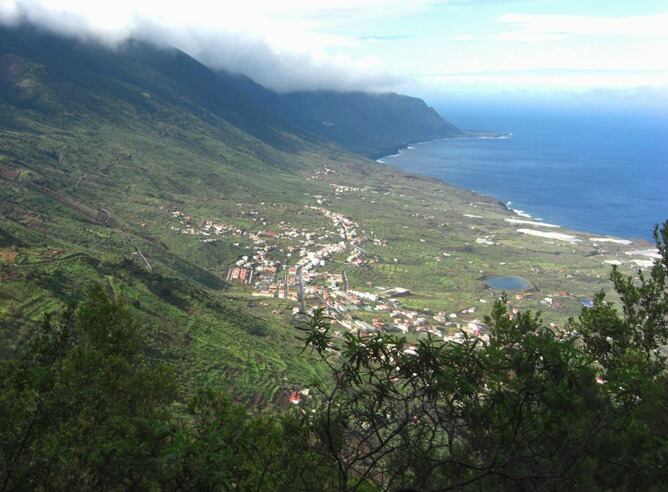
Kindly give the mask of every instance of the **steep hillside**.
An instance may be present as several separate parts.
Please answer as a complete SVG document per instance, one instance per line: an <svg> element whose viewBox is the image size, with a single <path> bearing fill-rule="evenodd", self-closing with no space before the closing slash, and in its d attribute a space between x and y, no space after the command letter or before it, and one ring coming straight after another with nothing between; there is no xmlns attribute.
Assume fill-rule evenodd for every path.
<svg viewBox="0 0 668 492"><path fill-rule="evenodd" d="M296 269L305 264L306 304L329 306L331 315L341 315L339 330L377 326L406 331L414 342L426 332L448 335L479 321L480 312L498 296L483 281L490 275L522 275L532 286L532 293L516 298L518 307L543 308L546 320L556 322L580 311L580 298L607 286L608 261L624 261L623 269L631 271L624 245L609 243L595 246L581 234L578 242L549 241L520 233L507 210L496 201L436 181L412 177L344 150L317 132L305 130L293 111L280 109L307 95L279 96L256 86L257 95L175 50L160 50L136 43L111 50L22 29L0 31L0 357L13 353L44 316L84 297L88 284L100 282L111 296L125 299L150 330L151 356L171 363L185 392L202 383L229 387L239 399L256 405L285 403L291 389L307 386L323 371L302 355L292 316L297 305ZM361 100L357 110L323 109L322 117L338 112L340 126L385 97L397 104L422 105L413 100L391 96L316 94L307 114L319 114L325 100ZM396 112L388 110L386 131L402 133L389 123ZM638 251L648 245L628 245ZM381 115L382 103L373 107Z"/></svg>
<svg viewBox="0 0 668 492"><path fill-rule="evenodd" d="M434 109L429 107L421 99L396 94L344 93L323 91L325 92L304 92L282 95L282 106L295 120L312 132L332 140L355 152L374 158L389 154L410 143L438 138L459 136L463 134L458 128L442 119Z"/></svg>
<svg viewBox="0 0 668 492"><path fill-rule="evenodd" d="M464 132L444 119L421 99L392 93L376 93L321 91L297 92L278 94L266 89L247 78L222 73L221 77L256 101L289 119L295 124L309 132L331 140L351 151L374 158L389 154L410 143L438 138L462 136Z"/></svg>
<svg viewBox="0 0 668 492"><path fill-rule="evenodd" d="M153 330L155 355L178 363L183 380L210 378L225 386L234 381L237 394L246 399L274 397L284 375L313 378L315 368L297 359L296 342L288 318L274 316L254 299L238 301L225 281L226 270L250 245L247 230L257 230L253 209L264 201L281 203L274 216L303 214L302 172L316 162L341 153L323 143L314 148L311 136L289 133L290 124L264 111L197 62L176 51L163 51L132 44L116 51L20 29L0 32L0 349L6 355L21 343L25 330L39 322L43 314L82 297L91 281L102 281L113 295L128 298ZM211 217L243 232L238 238L206 243L171 230L176 209L198 218L194 226Z"/></svg>
<svg viewBox="0 0 668 492"><path fill-rule="evenodd" d="M23 107L49 113L61 112L76 116L76 111L92 111L112 118L115 112L102 114L110 108L100 102L127 102L137 110L155 113L159 104L169 105L193 114L219 126L223 122L240 129L265 143L291 151L297 150L287 133L295 133L298 129L287 120L267 110L203 65L176 49L166 48L159 49L144 43L130 42L112 50L91 42L86 43L47 34L29 26L16 29L0 29L0 41L3 57L0 67L0 89L5 98ZM302 139L309 137L300 130ZM102 97L108 101L98 101Z"/></svg>
<svg viewBox="0 0 668 492"><path fill-rule="evenodd" d="M154 97L202 116L209 113L269 144L290 151L297 150L285 134L296 134L312 143L322 144L324 140L332 141L350 151L370 157L385 155L412 142L461 135L461 131L443 119L420 99L396 94L348 93L325 91L279 94L262 87L246 77L212 71L178 50L168 48L158 49L144 43L130 42L113 51L88 43L82 43L46 34L30 27L0 30L0 40L5 56L2 61L2 80L0 90L22 106L51 112L78 109L93 109L94 100L84 100L86 86L104 88L107 94L129 99L138 104L150 105L149 98ZM45 75L51 94L47 94L37 85L30 85L37 66L49 64L49 73ZM12 57L11 53L20 53L31 60L32 66ZM17 76L24 77L23 87L12 85L11 79ZM67 109L59 101L59 97L66 99Z"/></svg>

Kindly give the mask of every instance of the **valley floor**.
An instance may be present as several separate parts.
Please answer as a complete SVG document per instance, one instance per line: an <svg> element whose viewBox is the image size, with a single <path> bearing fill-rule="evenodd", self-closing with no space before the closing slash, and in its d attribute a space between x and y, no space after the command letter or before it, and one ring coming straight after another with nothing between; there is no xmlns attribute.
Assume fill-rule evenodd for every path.
<svg viewBox="0 0 668 492"><path fill-rule="evenodd" d="M522 218L495 200L430 179L412 177L385 165L334 151L327 154L277 155L284 160L294 160L291 168L272 170L271 179L258 179L268 169L255 166L257 150L231 149L210 139L211 155L188 148L188 136L169 137L131 136L108 126L86 134L45 129L39 139L5 131L1 138L17 152L43 155L57 136L61 162L77 156L67 173L43 165L43 160L16 162L9 156L0 161L2 204L0 255L0 316L4 354L11 354L42 317L72 300L81 299L89 282L102 282L111 296L127 299L150 328L156 358L173 362L186 390L200 383L229 387L239 399L255 405L286 404L294 389L305 389L325 372L304 355L294 327L294 315L301 308L327 307L341 334L348 330L403 332L412 342L427 334L456 340L464 335L487 337L484 317L501 293L490 289L485 281L492 276L519 276L531 285L527 290L508 293L513 310L541 310L546 323L557 328L580 312L598 290L611 290L608 278L612 264L629 274L650 266L655 253L650 244L597 237ZM221 159L249 163L243 168L221 168ZM189 163L198 161L197 174ZM97 143L82 149L82 142ZM196 138L209 138L204 130Z"/></svg>

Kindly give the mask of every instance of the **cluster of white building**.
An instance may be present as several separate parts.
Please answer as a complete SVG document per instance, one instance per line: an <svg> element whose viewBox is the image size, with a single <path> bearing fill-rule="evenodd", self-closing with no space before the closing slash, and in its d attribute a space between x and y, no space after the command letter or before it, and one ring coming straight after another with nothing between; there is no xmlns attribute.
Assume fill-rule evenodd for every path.
<svg viewBox="0 0 668 492"><path fill-rule="evenodd" d="M192 218L179 211L171 212L179 220L180 226L171 228L182 233L201 236L203 241L215 240L217 236L224 235L242 238L253 243L227 270L227 281L252 286L254 296L290 299L312 308L326 306L335 323L345 329L367 334L377 331L393 331L405 333L427 333L453 341L463 340L462 330L470 336L488 338L487 327L478 319L465 319L475 312L475 308L468 308L456 313L440 313L434 314L402 308L399 298L411 295L410 290L400 287L389 288L377 286L371 292L348 288L346 271L364 265L365 253L362 245L367 239L360 231L359 226L348 217L321 206L310 206L309 209L329 220L331 226L317 231L310 231L281 222L275 230L249 231L208 220L194 226ZM269 225L256 210L249 213L263 226ZM373 238L374 244L384 244L382 239ZM360 313L367 313L364 317L372 322L360 319ZM324 269L335 262L339 263L333 268ZM297 305L293 310L297 312L301 309Z"/></svg>

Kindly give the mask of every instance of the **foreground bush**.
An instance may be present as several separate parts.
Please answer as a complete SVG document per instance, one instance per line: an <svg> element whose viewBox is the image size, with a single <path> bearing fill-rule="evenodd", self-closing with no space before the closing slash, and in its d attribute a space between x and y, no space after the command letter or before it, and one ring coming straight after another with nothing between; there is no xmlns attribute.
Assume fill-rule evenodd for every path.
<svg viewBox="0 0 668 492"><path fill-rule="evenodd" d="M486 320L491 331L488 343L471 337L458 344L430 337L409 348L404 338L380 333L366 338L349 333L334 339L329 321L322 309L303 319L300 327L306 350L331 368L332 379L316 386L312 403L283 413L254 416L226 396L204 388L186 402L180 399L169 367L148 363L142 329L123 304L109 299L99 287L93 288L84 304L66 309L59 318L47 318L20 359L0 362L0 490L361 490L392 490L407 486L417 490L662 490L668 478L668 380L663 350L668 338L668 222L656 236L661 257L647 276L640 273L636 282L613 269L611 281L622 302L616 307L598 293L593 305L558 333L545 327L536 313L511 314L503 297Z"/></svg>
<svg viewBox="0 0 668 492"><path fill-rule="evenodd" d="M640 272L637 284L614 269L610 277L622 303L618 308L607 302L602 292L596 296L593 309L586 309L562 331L556 332L542 325L539 314L523 313L513 317L504 298L497 302L486 322L491 332L488 344L475 337L456 343L429 337L408 349L405 338L379 333L369 338L347 333L342 340L332 337L328 320L322 310L314 312L302 327L305 344L332 368L333 384L319 387L317 418L310 429L335 463L340 490L355 490L369 482L384 490L409 485L421 490L477 489L543 490L570 489L624 489L663 490L668 476L668 380L663 349L668 339L668 256L668 222L656 236L660 257L647 277Z"/></svg>

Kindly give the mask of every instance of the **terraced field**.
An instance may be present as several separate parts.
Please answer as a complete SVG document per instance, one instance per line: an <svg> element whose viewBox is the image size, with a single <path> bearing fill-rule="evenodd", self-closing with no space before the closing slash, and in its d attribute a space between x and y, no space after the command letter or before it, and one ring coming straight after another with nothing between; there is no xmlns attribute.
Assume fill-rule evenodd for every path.
<svg viewBox="0 0 668 492"><path fill-rule="evenodd" d="M524 235L506 220L514 215L494 200L429 179L417 178L348 152L309 134L299 134L270 115L254 115L233 105L223 91L204 97L199 92L132 58L115 60L119 54L104 52L104 60L118 70L100 71L98 59L76 50L55 60L46 54L26 49L19 80L0 86L0 356L12 355L44 316L82 299L89 284L102 283L110 295L127 302L147 327L152 357L172 363L185 393L203 383L230 388L239 399L258 405L282 401L289 388L308 386L323 371L302 353L292 319L293 301L253 297L253 288L225 282L227 268L250 250L248 235L288 227L334 234L332 222L310 207L319 207L350 218L360 230L364 252L360 266L346 269L351 288L375 294L379 287L404 287L412 293L399 301L402 308L459 315L458 319L481 318L499 293L489 290L483 280L488 275L517 275L526 278L536 289L521 299L511 298L515 307L543 310L546 322L562 323L580 311L580 299L608 289L609 261L620 262L622 270L632 275L643 255L625 253L650 247L646 244L593 243L587 234L577 233L577 243ZM174 211L190 217L193 227L210 220L244 231L246 235L223 234L206 243L204 236L175 231ZM317 270L340 274L348 251ZM31 80L29 94L10 84ZM216 76L195 65L193 77ZM374 313L362 310L359 318L371 323ZM284 240L276 249L290 247Z"/></svg>

